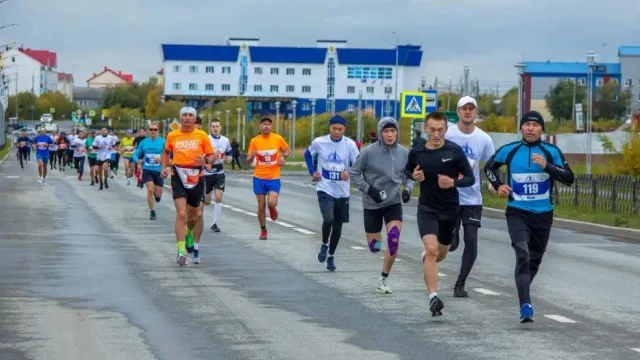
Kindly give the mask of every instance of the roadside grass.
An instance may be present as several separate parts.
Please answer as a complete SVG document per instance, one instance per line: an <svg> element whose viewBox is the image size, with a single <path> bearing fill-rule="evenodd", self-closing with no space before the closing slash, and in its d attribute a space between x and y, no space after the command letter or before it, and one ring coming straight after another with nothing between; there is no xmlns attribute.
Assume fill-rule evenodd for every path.
<svg viewBox="0 0 640 360"><path fill-rule="evenodd" d="M2 148L0 148L0 160L2 160L6 154L10 152L11 150L11 144L8 140Z"/></svg>

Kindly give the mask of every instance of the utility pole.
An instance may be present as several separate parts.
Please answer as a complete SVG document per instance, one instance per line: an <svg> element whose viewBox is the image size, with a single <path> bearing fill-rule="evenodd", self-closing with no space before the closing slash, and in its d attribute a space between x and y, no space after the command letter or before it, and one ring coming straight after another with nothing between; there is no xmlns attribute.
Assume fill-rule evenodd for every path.
<svg viewBox="0 0 640 360"><path fill-rule="evenodd" d="M469 65L464 65L463 69L464 79L464 96L468 96L469 94L469 74L470 70Z"/></svg>
<svg viewBox="0 0 640 360"><path fill-rule="evenodd" d="M450 111L450 106L452 94L452 80L450 77L449 82L449 93L447 99L447 111Z"/></svg>

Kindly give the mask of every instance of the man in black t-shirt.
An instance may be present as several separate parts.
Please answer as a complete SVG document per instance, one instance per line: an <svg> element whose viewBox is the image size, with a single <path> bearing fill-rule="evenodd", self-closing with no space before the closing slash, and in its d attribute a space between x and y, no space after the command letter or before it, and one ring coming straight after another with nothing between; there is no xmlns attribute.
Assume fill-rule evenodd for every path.
<svg viewBox="0 0 640 360"><path fill-rule="evenodd" d="M429 305L432 316L442 316L443 303L437 295L438 263L444 259L452 242L459 217L459 200L457 187L469 187L474 184L475 178L471 167L462 148L458 145L444 138L448 125L446 114L439 112L433 112L426 116L425 129L429 139L421 146L417 146L410 151L404 172L406 176L420 183L420 191L417 218L418 227L425 251L422 253L424 277L429 294Z"/></svg>

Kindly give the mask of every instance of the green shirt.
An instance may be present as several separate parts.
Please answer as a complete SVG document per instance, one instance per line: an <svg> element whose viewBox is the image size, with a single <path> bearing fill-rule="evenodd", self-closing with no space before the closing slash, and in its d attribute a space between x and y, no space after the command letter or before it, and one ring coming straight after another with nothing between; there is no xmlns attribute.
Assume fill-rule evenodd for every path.
<svg viewBox="0 0 640 360"><path fill-rule="evenodd" d="M86 139L86 143L88 154L88 158L93 158L94 160L97 156L97 151L94 149L93 148L94 139L93 137L89 137Z"/></svg>

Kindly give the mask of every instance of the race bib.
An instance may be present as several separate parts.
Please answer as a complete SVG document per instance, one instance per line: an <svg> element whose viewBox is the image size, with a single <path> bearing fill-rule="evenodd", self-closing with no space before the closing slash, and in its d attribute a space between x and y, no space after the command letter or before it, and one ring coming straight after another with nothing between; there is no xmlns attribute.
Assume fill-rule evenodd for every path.
<svg viewBox="0 0 640 360"><path fill-rule="evenodd" d="M26 142L22 141L20 142L19 143L20 148L21 147L25 147L26 146Z"/></svg>
<svg viewBox="0 0 640 360"><path fill-rule="evenodd" d="M257 156L256 157L258 166L259 165L263 165L267 166L271 165L275 165L277 162L278 155L277 150L263 150L265 151L261 151L257 152Z"/></svg>
<svg viewBox="0 0 640 360"><path fill-rule="evenodd" d="M48 149L49 146L48 143L37 143L37 148L41 150Z"/></svg>
<svg viewBox="0 0 640 360"><path fill-rule="evenodd" d="M326 164L323 164L321 174L323 179L331 181L342 181L341 174L344 170L344 165L339 163L330 163Z"/></svg>
<svg viewBox="0 0 640 360"><path fill-rule="evenodd" d="M154 154L146 154L144 160L145 163L149 165L157 165L161 163L161 159L160 155Z"/></svg>
<svg viewBox="0 0 640 360"><path fill-rule="evenodd" d="M131 152L135 151L135 148L131 146L126 146L128 147L124 147L123 151L126 152Z"/></svg>
<svg viewBox="0 0 640 360"><path fill-rule="evenodd" d="M198 185L200 179L201 169L185 168L174 166L183 186L187 189L192 189Z"/></svg>
<svg viewBox="0 0 640 360"><path fill-rule="evenodd" d="M81 153L85 153L85 148L81 147L77 147L76 150L76 152Z"/></svg>
<svg viewBox="0 0 640 360"><path fill-rule="evenodd" d="M550 198L550 183L549 174L545 173L526 173L522 174L512 174L512 196L514 200L521 201L545 200Z"/></svg>
<svg viewBox="0 0 640 360"><path fill-rule="evenodd" d="M59 148L64 150L67 149L67 144L60 144Z"/></svg>
<svg viewBox="0 0 640 360"><path fill-rule="evenodd" d="M48 148L50 151L54 151L57 150L57 145L53 144L50 144L48 147Z"/></svg>

